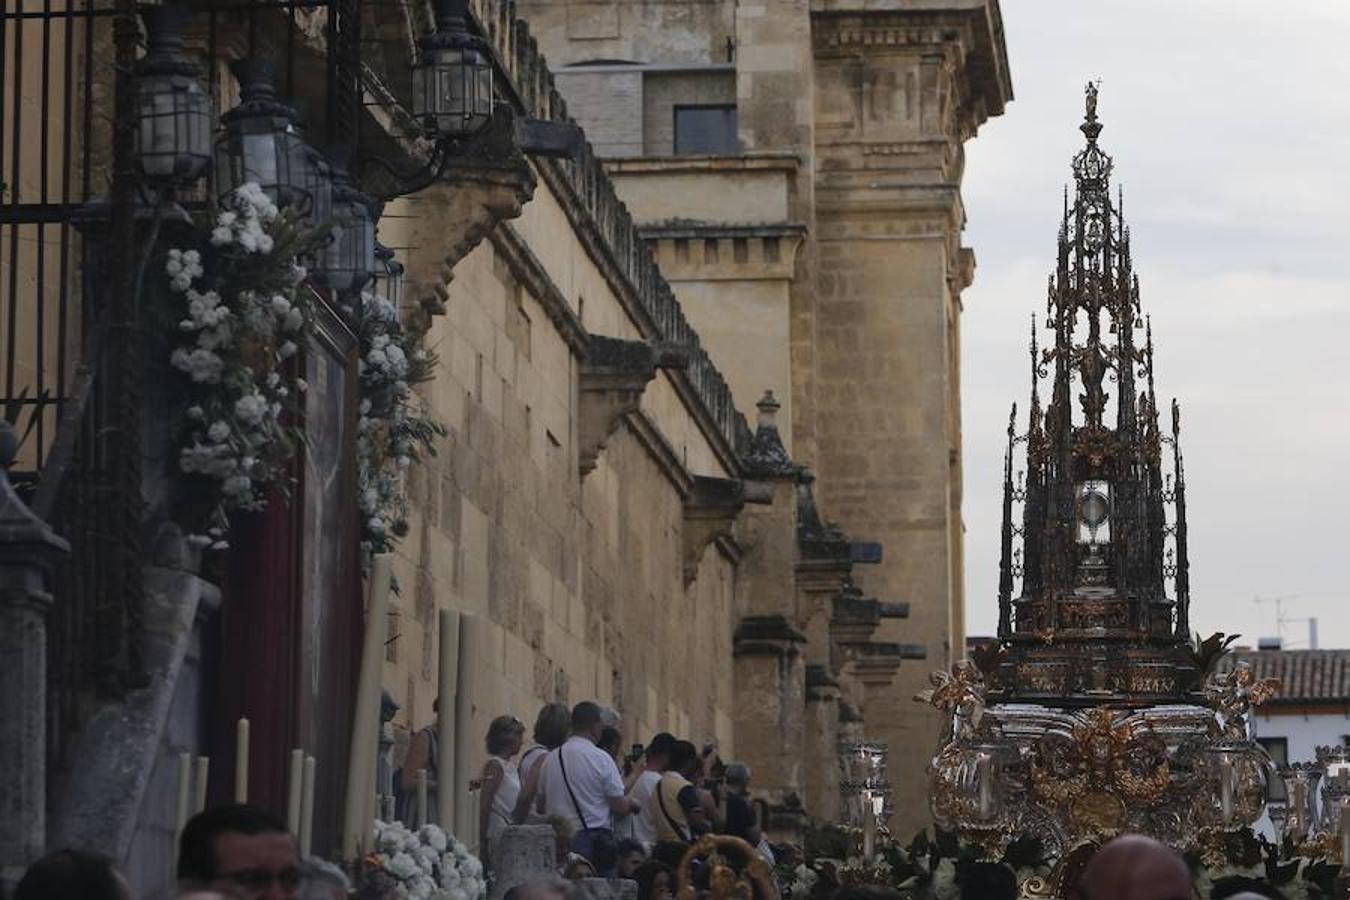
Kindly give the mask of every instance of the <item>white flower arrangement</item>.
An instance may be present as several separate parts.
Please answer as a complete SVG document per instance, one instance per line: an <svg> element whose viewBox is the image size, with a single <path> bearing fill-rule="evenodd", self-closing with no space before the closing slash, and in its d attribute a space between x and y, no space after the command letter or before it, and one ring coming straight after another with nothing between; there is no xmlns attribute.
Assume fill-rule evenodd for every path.
<svg viewBox="0 0 1350 900"><path fill-rule="evenodd" d="M437 360L402 326L397 309L384 296L367 292L362 295L359 323L360 358L359 363L360 403L357 440L358 483L357 500L362 519L362 549L368 554L386 552L406 532L408 507L403 478L404 471L424 454L435 455L434 439L447 433L411 388L431 378Z"/></svg>
<svg viewBox="0 0 1350 900"><path fill-rule="evenodd" d="M319 232L302 230L295 214L280 209L256 184L243 185L223 201L200 248L170 249L163 264L178 337L168 356L171 366L187 376L189 399L178 450L179 470L206 479L212 486L205 533L191 536L193 543L223 550L230 511L263 509L270 488L287 486L287 465L299 439L288 417L306 387L288 361L297 351L311 322L307 295L298 288L307 273L297 260L317 245Z"/></svg>
<svg viewBox="0 0 1350 900"><path fill-rule="evenodd" d="M435 825L426 825L414 831L399 822L385 822L377 820L374 824L374 848L364 859L363 876L380 897L390 900L479 900L487 893L482 863L460 842Z"/></svg>
<svg viewBox="0 0 1350 900"><path fill-rule="evenodd" d="M808 900L819 880L819 875L812 869L802 862L792 871L792 880L788 883L786 892L792 900Z"/></svg>

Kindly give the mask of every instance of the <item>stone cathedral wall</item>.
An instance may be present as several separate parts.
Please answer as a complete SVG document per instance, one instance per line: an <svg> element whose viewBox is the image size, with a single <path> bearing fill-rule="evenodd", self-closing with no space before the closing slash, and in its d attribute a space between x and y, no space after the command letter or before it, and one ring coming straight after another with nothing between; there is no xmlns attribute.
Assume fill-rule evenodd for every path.
<svg viewBox="0 0 1350 900"><path fill-rule="evenodd" d="M645 741L662 728L731 748L734 561L716 544L701 552L692 584L685 584L683 483L691 475L735 477L721 457L725 435L707 432L707 410L663 371L646 387L638 414L644 436L623 424L600 452L596 468L581 479L578 472L578 352L558 318L596 334L635 340L645 335L596 261L610 252L581 240L566 213L579 214L576 196L559 196L542 180L519 218L503 225L453 268L444 314L433 318L426 342L441 357L437 377L420 391L449 431L435 454L410 471L411 530L400 546L395 572L398 581L384 683L403 708L394 723L406 732L430 721L439 661L437 609L474 613L484 625L473 729L484 734L492 716L510 712L530 724L543 702L594 699L621 711L628 742ZM381 225L381 240L408 251L410 282L425 284L438 270L433 237L450 226L448 208L435 193L391 204Z"/></svg>

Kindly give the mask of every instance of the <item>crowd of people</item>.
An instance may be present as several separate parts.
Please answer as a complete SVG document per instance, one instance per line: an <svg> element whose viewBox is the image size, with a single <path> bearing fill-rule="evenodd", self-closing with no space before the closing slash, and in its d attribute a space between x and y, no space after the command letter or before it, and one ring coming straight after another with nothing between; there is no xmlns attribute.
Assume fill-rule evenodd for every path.
<svg viewBox="0 0 1350 900"><path fill-rule="evenodd" d="M624 752L622 737L599 705L586 700L571 709L552 703L539 711L528 747L523 723L507 715L492 720L486 738L487 759L479 780L481 856L489 865L508 825L548 824L556 836L556 872L540 873L507 891L503 900L584 900L583 878L629 878L638 884L638 900L674 900L678 869L693 842L708 833L731 835L745 841L745 852L775 861L749 794L750 770L739 763L723 764L714 745L697 746L665 732ZM350 897L352 887L341 868L319 859L302 859L284 821L257 807L235 804L208 809L189 820L180 837L177 862L178 900L337 900ZM1189 870L1176 852L1149 838L1130 834L1106 845L1088 864L1073 896L1088 900L1190 900L1194 895ZM11 900L135 900L132 890L111 859L67 848L51 854L29 867ZM974 863L959 880L961 900L1014 900L1018 886L1011 869L992 863ZM840 887L831 900L899 900L899 893L884 888Z"/></svg>
<svg viewBox="0 0 1350 900"><path fill-rule="evenodd" d="M558 836L559 875L573 879L587 876L632 878L639 884L639 900L668 900L673 889L674 871L690 845L708 832L739 837L770 863L774 860L748 792L751 772L743 763L724 764L712 743L701 747L663 731L646 743L625 744L622 734L599 704L585 700L571 709L556 703L544 706L536 717L529 746L525 745L525 725L512 716L494 718L486 736L487 760L479 781L480 833L484 858L490 862L494 844L508 825L549 824Z"/></svg>

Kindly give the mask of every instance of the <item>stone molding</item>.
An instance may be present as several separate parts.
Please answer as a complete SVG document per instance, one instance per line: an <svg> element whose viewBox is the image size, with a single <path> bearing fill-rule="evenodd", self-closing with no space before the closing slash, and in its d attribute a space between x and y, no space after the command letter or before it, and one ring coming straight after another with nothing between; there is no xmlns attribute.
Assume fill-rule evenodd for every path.
<svg viewBox="0 0 1350 900"><path fill-rule="evenodd" d="M920 644L908 644L889 642L862 641L840 644L842 662L840 669L842 673L869 688L884 688L892 682L903 660L921 660L927 658L927 648Z"/></svg>
<svg viewBox="0 0 1350 900"><path fill-rule="evenodd" d="M800 646L808 641L783 615L767 615L763 616L748 616L742 619L733 636L733 656L771 656L783 658L797 656L800 652Z"/></svg>
<svg viewBox="0 0 1350 900"><path fill-rule="evenodd" d="M695 475L689 492L683 500L684 513L682 535L684 587L689 587L696 578L700 560L707 547L714 542L729 542L734 548L733 526L746 502L744 483L738 480Z"/></svg>
<svg viewBox="0 0 1350 900"><path fill-rule="evenodd" d="M734 225L678 222L644 227L642 232L668 280L675 283L686 281L793 281L796 276L796 259L805 237L804 225Z"/></svg>
<svg viewBox="0 0 1350 900"><path fill-rule="evenodd" d="M1001 114L1013 93L999 0L945 0L916 10L909 0L811 0L812 27L817 52L859 52L872 48L919 47L940 47L956 54L969 83L970 105L975 127L987 117Z"/></svg>
<svg viewBox="0 0 1350 900"><path fill-rule="evenodd" d="M416 334L425 334L434 316L445 314L455 266L504 221L518 217L524 206L533 196L536 180L528 161L515 143L513 117L509 108L501 106L484 132L473 139L449 162L440 180L429 189L434 194L418 196L419 203L435 203L437 214L426 223L436 229L435 234L415 238L415 245L438 247L440 254L438 276L429 290L422 291L408 317L408 329Z"/></svg>
<svg viewBox="0 0 1350 900"><path fill-rule="evenodd" d="M678 369L688 364L688 356L681 348L658 347L643 341L634 341L591 334L587 339L587 349L579 368L577 425L578 439L578 468L582 478L595 469L600 451L627 415L638 410L643 391L656 375L658 369Z"/></svg>

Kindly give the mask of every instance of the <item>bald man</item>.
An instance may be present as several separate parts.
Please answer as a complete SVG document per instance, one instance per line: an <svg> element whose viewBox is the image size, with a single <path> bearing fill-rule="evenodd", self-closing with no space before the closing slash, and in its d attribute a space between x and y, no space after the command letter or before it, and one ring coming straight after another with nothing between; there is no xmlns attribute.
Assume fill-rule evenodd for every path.
<svg viewBox="0 0 1350 900"><path fill-rule="evenodd" d="M1081 877L1079 895L1082 900L1192 900L1195 896L1191 874L1186 864L1178 854L1158 841L1142 835L1125 835L1109 842L1088 863Z"/></svg>

